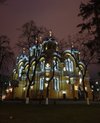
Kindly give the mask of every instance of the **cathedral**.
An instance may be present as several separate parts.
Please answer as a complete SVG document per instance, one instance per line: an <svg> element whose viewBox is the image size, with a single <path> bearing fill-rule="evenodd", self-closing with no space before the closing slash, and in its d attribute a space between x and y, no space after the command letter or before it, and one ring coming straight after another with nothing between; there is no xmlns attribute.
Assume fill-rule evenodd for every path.
<svg viewBox="0 0 100 123"><path fill-rule="evenodd" d="M88 70L86 73L84 80L84 82L82 78L85 68L85 64L81 61L80 56L80 52L75 48L73 46L69 49L67 49L62 52L59 51L59 47L58 43L54 37L53 37L51 31L48 36L44 38L42 42L40 44L36 39L36 43L28 49L28 54L25 47L24 49L23 47L22 53L17 57L16 62L16 66L14 70L13 69L13 74L12 79L16 81L18 81L18 86L14 88L13 93L13 98L16 99L25 99L26 97L27 89L29 84L27 76L27 74L29 74L29 78L33 78L33 82L32 82L30 87L29 94L30 99L37 99L46 98L47 94L48 93L48 98L51 99L82 99L84 94L83 90L83 84L84 86L86 92L87 92L90 99L92 98L91 90L89 80ZM47 91L48 88L48 92Z"/></svg>

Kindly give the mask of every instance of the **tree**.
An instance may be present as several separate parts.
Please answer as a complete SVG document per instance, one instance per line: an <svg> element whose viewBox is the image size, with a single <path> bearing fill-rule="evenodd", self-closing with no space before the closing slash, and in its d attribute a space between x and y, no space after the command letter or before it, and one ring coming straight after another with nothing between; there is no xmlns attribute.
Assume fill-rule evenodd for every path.
<svg viewBox="0 0 100 123"><path fill-rule="evenodd" d="M10 47L10 41L8 37L4 35L0 35L0 71L2 74L3 70L5 73L6 71L5 72L4 69L7 70L9 69L9 65L10 62L10 66L14 61L14 54L11 48ZM8 60L9 62L8 64ZM6 73L6 74L7 74L8 73Z"/></svg>
<svg viewBox="0 0 100 123"><path fill-rule="evenodd" d="M82 34L76 34L78 35L74 36L73 40L74 42L74 46L78 48L81 54L81 58L80 56L81 61L83 61L84 65L83 64L84 70L83 72L81 68L79 65L79 69L81 73L83 86L84 96L85 98L86 96L87 102L88 103L89 103L87 91L85 87L85 80L84 80L88 71L88 68L91 63L96 63L97 62L96 53L95 52L91 52L93 51L93 47L91 47L91 51L87 46L87 44L91 37L91 35L87 35L86 33Z"/></svg>
<svg viewBox="0 0 100 123"><path fill-rule="evenodd" d="M4 4L6 1L7 0L0 0L0 4Z"/></svg>
<svg viewBox="0 0 100 123"><path fill-rule="evenodd" d="M78 16L82 17L83 23L80 24L76 27L81 27L81 29L80 33L84 33L82 32L87 31L88 34L91 35L91 39L86 43L88 44L86 44L89 49L90 49L92 53L95 52L97 53L97 58L99 63L100 61L100 47L99 49L100 45L100 0L89 0L89 2L85 3L81 3L80 6L80 14L79 12Z"/></svg>
<svg viewBox="0 0 100 123"><path fill-rule="evenodd" d="M13 67L14 61L14 54L10 47L10 43L9 45L10 41L8 37L4 35L0 35L0 75L1 73L0 79L1 81L2 76L7 75L8 75L8 73L11 69ZM4 86L3 79L1 82L3 83L0 83L1 85L1 92L2 94L3 84Z"/></svg>
<svg viewBox="0 0 100 123"><path fill-rule="evenodd" d="M45 56L45 66L49 68L51 74L52 75L50 75L48 80L46 80L47 87L46 94L46 104L48 105L49 91L50 87L49 89L50 85L50 82L54 79L55 73L56 70L58 65L58 61L61 60L61 56L57 49L58 49L58 47L55 37L53 36L51 31L49 31L49 35L44 39L44 43L45 42L43 47ZM48 71L48 69L46 70L46 67L45 69L45 79L48 78L48 75L46 75L48 73L46 71ZM50 67L52 68L50 70L49 66Z"/></svg>
<svg viewBox="0 0 100 123"><path fill-rule="evenodd" d="M78 33L78 34L71 36L69 36L67 42L63 42L66 44L67 44L68 47L71 48L72 52L75 51L77 52L77 50L79 51L81 55L80 56L79 58L78 58L73 55L72 55L75 60L76 63L79 70L79 75L82 79L82 83L83 93L84 99L87 99L87 103L89 104L89 100L87 91L85 87L86 85L85 78L88 77L88 66L92 63L96 62L97 58L96 60L96 53L92 52L93 49L90 50L87 46L88 41L91 39L91 35L85 34L87 33L81 33L83 34ZM82 60L83 64L80 64Z"/></svg>
<svg viewBox="0 0 100 123"><path fill-rule="evenodd" d="M29 92L31 85L34 85L35 84L35 80L36 70L39 63L40 65L40 60L43 56L46 60L47 58L47 54L49 53L45 54L47 53L44 54L44 52L40 52L39 48L41 47L41 42L42 44L41 40L42 41L40 36L44 37L45 34L46 36L47 30L48 29L41 27L37 27L34 21L30 21L30 22L25 23L20 30L22 31L22 33L20 37L20 41L17 44L18 46L22 48L24 47L24 52L28 52L27 53L28 58L27 61L23 61L28 65L27 70L26 72L25 70L25 66L23 66L23 70L22 75L25 74L26 76L26 84L27 88L26 99L26 103L29 103ZM34 52L35 52L35 54L31 54L31 49L32 51L31 47L34 46L36 48ZM32 64L34 61L34 69L32 68ZM48 83L50 82L53 77L52 76ZM31 77L30 75L31 72Z"/></svg>

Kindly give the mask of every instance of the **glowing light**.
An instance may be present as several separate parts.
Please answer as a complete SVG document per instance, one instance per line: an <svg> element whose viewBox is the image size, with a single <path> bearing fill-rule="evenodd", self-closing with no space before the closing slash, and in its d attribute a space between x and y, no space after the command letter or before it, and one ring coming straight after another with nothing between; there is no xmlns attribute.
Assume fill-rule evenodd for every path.
<svg viewBox="0 0 100 123"><path fill-rule="evenodd" d="M80 84L82 84L82 78L80 78L79 81Z"/></svg>
<svg viewBox="0 0 100 123"><path fill-rule="evenodd" d="M33 87L33 86L30 87L32 91Z"/></svg>
<svg viewBox="0 0 100 123"><path fill-rule="evenodd" d="M46 46L46 51L48 49Z"/></svg>
<svg viewBox="0 0 100 123"><path fill-rule="evenodd" d="M52 31L50 29L49 34L50 38L52 35Z"/></svg>
<svg viewBox="0 0 100 123"><path fill-rule="evenodd" d="M2 100L6 99L6 95L2 95Z"/></svg>
<svg viewBox="0 0 100 123"><path fill-rule="evenodd" d="M87 87L85 87L86 92L87 91Z"/></svg>
<svg viewBox="0 0 100 123"><path fill-rule="evenodd" d="M49 78L46 78L46 81L49 81Z"/></svg>
<svg viewBox="0 0 100 123"><path fill-rule="evenodd" d="M98 82L95 83L98 84Z"/></svg>
<svg viewBox="0 0 100 123"><path fill-rule="evenodd" d="M69 80L66 80L67 85L69 82Z"/></svg>
<svg viewBox="0 0 100 123"><path fill-rule="evenodd" d="M48 87L48 83L45 83L45 87L47 88Z"/></svg>
<svg viewBox="0 0 100 123"><path fill-rule="evenodd" d="M97 91L100 91L99 87L98 89L97 87Z"/></svg>
<svg viewBox="0 0 100 123"><path fill-rule="evenodd" d="M26 89L24 86L23 90L25 91Z"/></svg>
<svg viewBox="0 0 100 123"><path fill-rule="evenodd" d="M79 70L79 75L81 75L81 72Z"/></svg>
<svg viewBox="0 0 100 123"><path fill-rule="evenodd" d="M63 70L66 71L66 68L64 66Z"/></svg>
<svg viewBox="0 0 100 123"><path fill-rule="evenodd" d="M74 88L77 92L78 89L78 86L75 85Z"/></svg>
<svg viewBox="0 0 100 123"><path fill-rule="evenodd" d="M47 62L46 67L50 67L50 64L48 63Z"/></svg>
<svg viewBox="0 0 100 123"><path fill-rule="evenodd" d="M92 88L94 88L93 84L91 87Z"/></svg>
<svg viewBox="0 0 100 123"><path fill-rule="evenodd" d="M62 91L62 94L66 94L66 91Z"/></svg>
<svg viewBox="0 0 100 123"><path fill-rule="evenodd" d="M6 92L9 93L9 89L6 89Z"/></svg>
<svg viewBox="0 0 100 123"><path fill-rule="evenodd" d="M48 72L46 72L46 76L49 76L51 74Z"/></svg>
<svg viewBox="0 0 100 123"><path fill-rule="evenodd" d="M9 86L11 86L10 80L9 82Z"/></svg>
<svg viewBox="0 0 100 123"><path fill-rule="evenodd" d="M11 88L9 88L9 91L12 92L14 90Z"/></svg>

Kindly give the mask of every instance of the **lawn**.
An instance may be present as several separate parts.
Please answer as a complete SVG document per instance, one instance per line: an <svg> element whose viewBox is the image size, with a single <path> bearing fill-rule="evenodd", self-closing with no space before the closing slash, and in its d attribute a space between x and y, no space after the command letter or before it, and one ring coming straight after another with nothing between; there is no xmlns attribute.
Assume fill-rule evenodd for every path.
<svg viewBox="0 0 100 123"><path fill-rule="evenodd" d="M100 123L100 104L92 104L88 106L89 105L83 104L52 104L48 105L38 104L29 104L27 105L23 103L0 103L0 123Z"/></svg>

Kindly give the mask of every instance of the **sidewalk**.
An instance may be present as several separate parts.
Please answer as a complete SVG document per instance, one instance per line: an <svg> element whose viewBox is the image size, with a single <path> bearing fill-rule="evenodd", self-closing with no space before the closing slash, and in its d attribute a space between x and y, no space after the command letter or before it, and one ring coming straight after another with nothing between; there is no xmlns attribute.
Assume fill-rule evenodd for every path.
<svg viewBox="0 0 100 123"><path fill-rule="evenodd" d="M87 104L87 102L83 100L59 100L53 99L49 99L49 104L55 104L53 105L58 104ZM0 101L0 103L15 103L20 104L21 103L25 103L25 100L3 100L5 101ZM45 101L45 99L41 100L30 100L30 104L45 104L46 99ZM100 101L89 101L90 105L93 104L100 104Z"/></svg>

